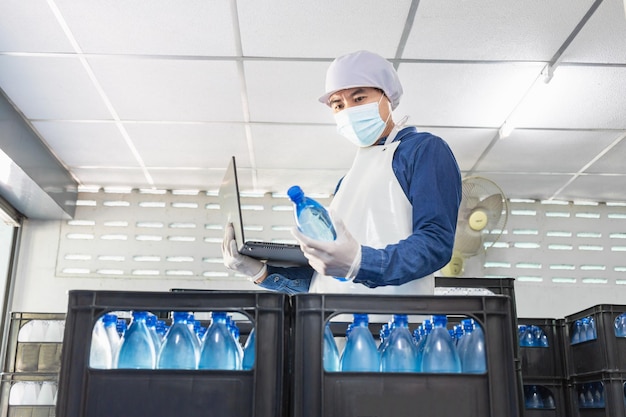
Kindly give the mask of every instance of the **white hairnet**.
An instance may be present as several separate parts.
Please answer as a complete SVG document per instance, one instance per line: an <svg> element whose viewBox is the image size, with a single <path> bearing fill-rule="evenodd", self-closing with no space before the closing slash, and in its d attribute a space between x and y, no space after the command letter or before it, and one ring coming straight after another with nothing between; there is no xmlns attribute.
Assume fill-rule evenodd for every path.
<svg viewBox="0 0 626 417"><path fill-rule="evenodd" d="M380 55L367 51L358 51L337 58L332 62L327 71L326 78L326 93L318 99L319 101L328 105L328 101L331 95L338 91L345 89L359 87L373 87L381 89L389 99L394 110L397 107L403 92L401 84L396 71L392 64Z"/></svg>

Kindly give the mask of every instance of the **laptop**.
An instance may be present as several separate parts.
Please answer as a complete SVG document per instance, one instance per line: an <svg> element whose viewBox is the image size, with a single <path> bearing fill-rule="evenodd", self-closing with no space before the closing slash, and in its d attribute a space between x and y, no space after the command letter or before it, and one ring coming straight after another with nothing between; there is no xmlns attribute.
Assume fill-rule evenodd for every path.
<svg viewBox="0 0 626 417"><path fill-rule="evenodd" d="M258 241L249 241L245 239L237 175L235 157L233 156L230 161L223 180L219 190L219 198L222 217L222 225L232 223L234 228L235 238L238 248L240 254L261 260L266 261L270 264L286 266L293 266L308 265L308 261L302 252L298 244L294 244Z"/></svg>

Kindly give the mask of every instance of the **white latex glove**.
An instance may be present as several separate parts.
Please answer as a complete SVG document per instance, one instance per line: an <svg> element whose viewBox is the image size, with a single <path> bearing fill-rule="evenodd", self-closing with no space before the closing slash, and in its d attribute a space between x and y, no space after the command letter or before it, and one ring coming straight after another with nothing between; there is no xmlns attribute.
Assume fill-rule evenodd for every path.
<svg viewBox="0 0 626 417"><path fill-rule="evenodd" d="M357 274L360 267L361 259L361 246L354 238L346 228L342 220L332 215L337 237L334 241L321 241L313 239L304 235L296 228L292 229L292 234L298 241L302 250L310 265L320 274L335 277L344 277L348 279L353 279Z"/></svg>
<svg viewBox="0 0 626 417"><path fill-rule="evenodd" d="M222 248L223 262L226 267L232 270L248 276L251 281L255 281L263 276L267 269L266 264L256 259L238 253L237 244L234 237L234 229L232 223L226 224Z"/></svg>

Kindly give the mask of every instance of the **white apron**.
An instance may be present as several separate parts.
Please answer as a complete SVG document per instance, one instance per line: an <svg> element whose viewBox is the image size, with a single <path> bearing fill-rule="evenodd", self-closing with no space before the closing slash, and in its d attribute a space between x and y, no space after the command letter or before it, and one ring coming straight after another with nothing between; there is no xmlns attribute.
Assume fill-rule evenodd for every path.
<svg viewBox="0 0 626 417"><path fill-rule="evenodd" d="M359 148L352 167L342 181L340 189L329 206L344 222L348 230L361 245L381 249L392 243L396 243L408 237L412 232L412 207L396 178L392 168L393 156L400 142L399 141L380 146L374 146ZM329 276L324 276L314 272L309 291L313 293L386 294L409 295L426 295L434 293L434 275L430 275L398 286L391 285L372 288L350 281L344 282Z"/></svg>

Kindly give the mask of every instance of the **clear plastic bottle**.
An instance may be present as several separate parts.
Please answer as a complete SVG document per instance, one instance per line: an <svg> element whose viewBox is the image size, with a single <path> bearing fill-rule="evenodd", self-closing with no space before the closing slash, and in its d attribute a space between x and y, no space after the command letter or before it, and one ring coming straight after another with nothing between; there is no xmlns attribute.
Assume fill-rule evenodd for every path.
<svg viewBox="0 0 626 417"><path fill-rule="evenodd" d="M294 210L295 220L299 230L307 236L317 240L328 241L336 240L336 233L330 217L326 209L314 199L307 197L299 186L295 185L290 188L287 193L294 206Z"/></svg>
<svg viewBox="0 0 626 417"><path fill-rule="evenodd" d="M256 335L255 328L252 328L246 340L245 345L243 349L243 353L242 370L249 370L254 367L255 357L255 344Z"/></svg>
<svg viewBox="0 0 626 417"><path fill-rule="evenodd" d="M407 315L401 314L393 316L393 324L390 331L387 343L381 353L381 370L384 372L419 372L417 360L417 347L414 343L408 325L408 319Z"/></svg>
<svg viewBox="0 0 626 417"><path fill-rule="evenodd" d="M482 373L486 372L486 358L484 334L481 326L476 324L473 319L467 319L467 325L464 324L465 333L462 340L466 343L461 343L457 348L461 363L463 373Z"/></svg>
<svg viewBox="0 0 626 417"><path fill-rule="evenodd" d="M102 318L103 323L108 339L111 349L112 359L111 368L117 368L117 359L119 351L121 344L121 339L118 333L117 328L117 317L115 314L107 313Z"/></svg>
<svg viewBox="0 0 626 417"><path fill-rule="evenodd" d="M331 330L329 324L327 323L324 330L324 342L323 361L323 365L325 370L331 372L336 372L340 370L339 363L339 353L337 345Z"/></svg>
<svg viewBox="0 0 626 417"><path fill-rule="evenodd" d="M90 348L90 356L89 365L91 368L102 369L112 369L112 361L113 355L110 342L106 331L102 317L100 317L94 325L92 332L92 336Z"/></svg>
<svg viewBox="0 0 626 417"><path fill-rule="evenodd" d="M582 322L581 320L575 320L574 324L572 328L571 345L580 343L584 341L584 333L583 329Z"/></svg>
<svg viewBox="0 0 626 417"><path fill-rule="evenodd" d="M616 317L614 322L615 334L616 337L626 337L626 313L622 313Z"/></svg>
<svg viewBox="0 0 626 417"><path fill-rule="evenodd" d="M448 318L444 315L433 315L433 328L425 343L424 348L421 365L422 372L447 373L461 373L461 363L455 346L450 336L446 327Z"/></svg>
<svg viewBox="0 0 626 417"><path fill-rule="evenodd" d="M153 313L148 313L146 320L146 324L150 335L153 341L155 349L158 354L161 344L161 337L157 334L156 324L158 319Z"/></svg>
<svg viewBox="0 0 626 417"><path fill-rule="evenodd" d="M150 313L143 311L133 311L131 323L123 338L118 357L118 368L123 369L129 368L132 369L154 369L156 366L156 351L153 339L147 326L146 321Z"/></svg>
<svg viewBox="0 0 626 417"><path fill-rule="evenodd" d="M205 334L201 350L198 369L210 369L233 370L241 369L241 363L237 349L236 343L227 325L227 314L224 312L212 312L212 321Z"/></svg>
<svg viewBox="0 0 626 417"><path fill-rule="evenodd" d="M190 331L187 320L188 316L187 312L174 311L173 314L173 322L166 334L160 348L157 361L157 369L197 369L199 353L195 334Z"/></svg>
<svg viewBox="0 0 626 417"><path fill-rule="evenodd" d="M422 364L425 346L433 327L432 320L425 319L420 328L421 337L417 345L418 354L417 359L418 369L422 372Z"/></svg>
<svg viewBox="0 0 626 417"><path fill-rule="evenodd" d="M368 318L367 314L354 314L354 318L353 325L347 338L343 352L340 359L340 367L343 372L376 372L380 371L380 358L374 338L368 327Z"/></svg>

